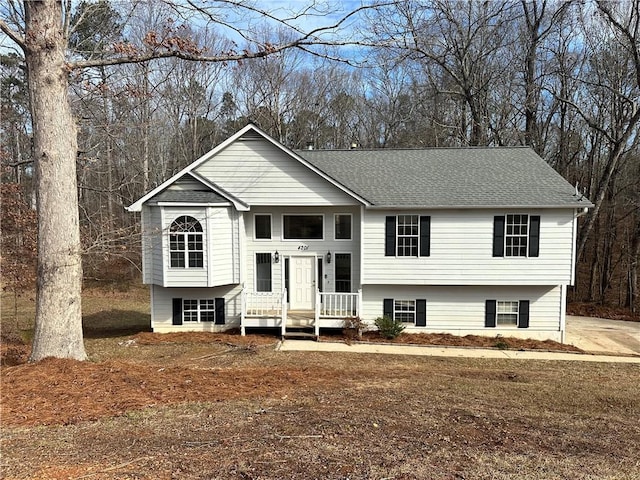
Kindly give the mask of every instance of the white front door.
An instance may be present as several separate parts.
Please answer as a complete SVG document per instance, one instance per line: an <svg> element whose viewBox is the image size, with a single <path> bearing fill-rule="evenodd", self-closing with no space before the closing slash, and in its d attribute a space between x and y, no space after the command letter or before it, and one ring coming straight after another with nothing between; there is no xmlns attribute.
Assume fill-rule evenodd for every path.
<svg viewBox="0 0 640 480"><path fill-rule="evenodd" d="M290 285L291 291L289 296L290 310L314 310L315 284L315 257L309 256L303 257L291 257L290 262L291 278Z"/></svg>

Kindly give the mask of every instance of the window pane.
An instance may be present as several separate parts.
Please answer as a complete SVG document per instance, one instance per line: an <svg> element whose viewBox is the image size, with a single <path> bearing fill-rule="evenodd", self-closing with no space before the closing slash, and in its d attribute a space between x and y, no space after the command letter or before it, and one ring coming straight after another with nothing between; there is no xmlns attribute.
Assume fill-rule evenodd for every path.
<svg viewBox="0 0 640 480"><path fill-rule="evenodd" d="M527 256L528 234L528 223L529 219L528 215L512 214L506 216L505 241L505 256L520 256L525 257Z"/></svg>
<svg viewBox="0 0 640 480"><path fill-rule="evenodd" d="M351 254L335 254L335 291L341 293L347 293L351 292Z"/></svg>
<svg viewBox="0 0 640 480"><path fill-rule="evenodd" d="M310 240L314 239L319 240L323 239L323 215L285 215L283 218L283 237L286 239L293 239Z"/></svg>
<svg viewBox="0 0 640 480"><path fill-rule="evenodd" d="M395 300L394 305L394 320L400 321L404 323L415 323L415 300Z"/></svg>
<svg viewBox="0 0 640 480"><path fill-rule="evenodd" d="M271 239L271 215L255 215L255 238L260 239Z"/></svg>
<svg viewBox="0 0 640 480"><path fill-rule="evenodd" d="M399 215L397 218L397 256L418 256L418 249L419 239L418 235L419 231L418 215Z"/></svg>
<svg viewBox="0 0 640 480"><path fill-rule="evenodd" d="M215 322L215 302L211 298L206 300L200 300L200 321L205 322Z"/></svg>
<svg viewBox="0 0 640 480"><path fill-rule="evenodd" d="M190 310L197 310L198 301L196 300L184 300L184 307L185 311Z"/></svg>
<svg viewBox="0 0 640 480"><path fill-rule="evenodd" d="M198 322L198 300L183 300L183 322Z"/></svg>
<svg viewBox="0 0 640 480"><path fill-rule="evenodd" d="M261 292L272 292L272 282L271 278L272 274L271 267L271 253L256 253L256 291Z"/></svg>
<svg viewBox="0 0 640 480"><path fill-rule="evenodd" d="M335 217L335 239L351 239L351 215L345 214L336 214Z"/></svg>
<svg viewBox="0 0 640 480"><path fill-rule="evenodd" d="M171 232L203 232L202 227L200 223L195 218L188 216L181 216L172 222L170 229Z"/></svg>
<svg viewBox="0 0 640 480"><path fill-rule="evenodd" d="M184 253L180 252L171 252L170 255L171 263L171 267L182 268L186 267L185 266L185 257Z"/></svg>
<svg viewBox="0 0 640 480"><path fill-rule="evenodd" d="M517 325L519 305L519 302L515 301L514 302L506 301L497 301L497 308L496 323L499 325Z"/></svg>
<svg viewBox="0 0 640 480"><path fill-rule="evenodd" d="M215 304L214 300L208 300L210 299L206 300L200 300L200 309L203 310L214 310L215 308Z"/></svg>
<svg viewBox="0 0 640 480"><path fill-rule="evenodd" d="M203 241L202 234L196 233L198 234L188 234L188 249L191 251L202 251L203 249Z"/></svg>
<svg viewBox="0 0 640 480"><path fill-rule="evenodd" d="M171 234L170 237L170 250L175 251L181 250L183 251L185 249L184 236L180 234Z"/></svg>
<svg viewBox="0 0 640 480"><path fill-rule="evenodd" d="M204 266L203 263L203 253L201 252L189 252L189 267L200 268Z"/></svg>

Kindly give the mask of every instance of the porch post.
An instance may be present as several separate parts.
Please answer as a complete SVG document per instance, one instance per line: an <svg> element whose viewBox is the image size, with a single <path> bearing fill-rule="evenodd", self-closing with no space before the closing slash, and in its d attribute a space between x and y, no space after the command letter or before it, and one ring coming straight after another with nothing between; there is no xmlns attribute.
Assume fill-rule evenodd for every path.
<svg viewBox="0 0 640 480"><path fill-rule="evenodd" d="M319 337L319 326L321 302L321 297L320 292L318 288L316 288L315 314L314 331L316 337Z"/></svg>
<svg viewBox="0 0 640 480"><path fill-rule="evenodd" d="M281 335L284 337L286 333L287 315L287 291L284 287L282 291L281 304Z"/></svg>
<svg viewBox="0 0 640 480"><path fill-rule="evenodd" d="M246 292L244 288L244 286L241 291L241 315L240 320L241 336L245 336L246 334L245 322L246 306Z"/></svg>
<svg viewBox="0 0 640 480"><path fill-rule="evenodd" d="M363 303L362 296L362 289L360 288L357 293L358 293L357 302L357 308L356 315L357 317L361 317L362 311L362 301Z"/></svg>

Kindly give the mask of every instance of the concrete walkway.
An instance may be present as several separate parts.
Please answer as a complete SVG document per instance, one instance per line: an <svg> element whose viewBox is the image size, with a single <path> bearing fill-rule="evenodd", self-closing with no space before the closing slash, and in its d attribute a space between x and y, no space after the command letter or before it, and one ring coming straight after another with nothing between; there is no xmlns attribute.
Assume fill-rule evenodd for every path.
<svg viewBox="0 0 640 480"><path fill-rule="evenodd" d="M640 363L640 322L633 322L574 316L567 316L566 343L575 346L588 353L583 354L563 352L529 351L506 350L460 347L355 343L351 345L339 342L319 342L300 340L287 340L281 343L279 349L283 351L310 351L389 354L471 358L500 358L515 359L581 361L617 363Z"/></svg>
<svg viewBox="0 0 640 480"><path fill-rule="evenodd" d="M428 356L468 358L498 358L509 359L579 361L617 363L635 363L640 364L640 357L633 357L555 352L547 352L504 350L491 349L409 345L378 344L356 343L349 345L337 342L318 342L306 340L291 340L287 339L280 344L279 350L284 351L346 352L351 353L367 353Z"/></svg>

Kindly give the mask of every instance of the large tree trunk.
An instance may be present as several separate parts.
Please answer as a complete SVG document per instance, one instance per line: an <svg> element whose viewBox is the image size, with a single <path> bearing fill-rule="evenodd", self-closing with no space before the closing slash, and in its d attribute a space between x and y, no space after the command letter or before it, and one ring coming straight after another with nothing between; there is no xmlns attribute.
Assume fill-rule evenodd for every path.
<svg viewBox="0 0 640 480"><path fill-rule="evenodd" d="M61 24L62 10L61 2L54 0L44 0L39 2L25 1L26 17L26 32L25 39L29 87L32 105L38 212L38 272L35 333L31 361L37 361L46 357L86 359L82 333L81 300L81 284L82 276L76 172L77 134L67 95L68 83L65 61L65 40Z"/></svg>

